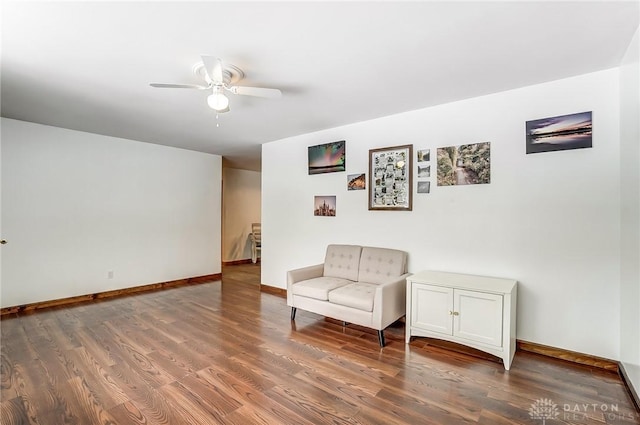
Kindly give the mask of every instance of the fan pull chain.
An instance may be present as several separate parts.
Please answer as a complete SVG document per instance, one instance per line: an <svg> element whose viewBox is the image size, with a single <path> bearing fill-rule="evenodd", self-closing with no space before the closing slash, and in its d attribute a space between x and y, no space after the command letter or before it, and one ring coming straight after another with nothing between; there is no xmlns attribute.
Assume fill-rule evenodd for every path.
<svg viewBox="0 0 640 425"><path fill-rule="evenodd" d="M216 127L219 127L219 123L218 121L219 115L220 114L216 113Z"/></svg>

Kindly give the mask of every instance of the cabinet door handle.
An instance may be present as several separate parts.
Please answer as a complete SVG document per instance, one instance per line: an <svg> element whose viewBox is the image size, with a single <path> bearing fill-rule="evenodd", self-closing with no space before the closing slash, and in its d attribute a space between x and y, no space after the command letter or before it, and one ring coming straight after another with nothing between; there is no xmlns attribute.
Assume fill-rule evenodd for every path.
<svg viewBox="0 0 640 425"><path fill-rule="evenodd" d="M450 315L458 316L459 314L459 312L455 311L450 311Z"/></svg>

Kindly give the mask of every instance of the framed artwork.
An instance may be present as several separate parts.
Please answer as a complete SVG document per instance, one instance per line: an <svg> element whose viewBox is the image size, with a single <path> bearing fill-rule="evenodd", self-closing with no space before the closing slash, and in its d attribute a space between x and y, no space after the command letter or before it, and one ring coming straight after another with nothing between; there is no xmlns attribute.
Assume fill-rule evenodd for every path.
<svg viewBox="0 0 640 425"><path fill-rule="evenodd" d="M417 193L430 193L430 181L419 181L417 184Z"/></svg>
<svg viewBox="0 0 640 425"><path fill-rule="evenodd" d="M346 171L346 157L345 152L346 144L344 140L330 143L308 147L308 175L327 173Z"/></svg>
<svg viewBox="0 0 640 425"><path fill-rule="evenodd" d="M347 178L347 190L366 190L366 182L365 173L361 173L359 174L349 174Z"/></svg>
<svg viewBox="0 0 640 425"><path fill-rule="evenodd" d="M418 165L418 177L421 178L430 177L430 165Z"/></svg>
<svg viewBox="0 0 640 425"><path fill-rule="evenodd" d="M413 145L404 145L392 147L369 150L369 210L393 210L412 211L412 169Z"/></svg>
<svg viewBox="0 0 640 425"><path fill-rule="evenodd" d="M417 151L417 161L420 162L425 162L430 161L430 149L422 149Z"/></svg>
<svg viewBox="0 0 640 425"><path fill-rule="evenodd" d="M327 216L332 217L336 216L336 196L314 196L314 216Z"/></svg>
<svg viewBox="0 0 640 425"><path fill-rule="evenodd" d="M490 183L490 142L483 142L472 144L446 147L437 149L437 186L443 186L481 184L486 184Z"/></svg>
<svg viewBox="0 0 640 425"><path fill-rule="evenodd" d="M544 152L588 148L592 148L592 111L535 120L526 122L526 154Z"/></svg>

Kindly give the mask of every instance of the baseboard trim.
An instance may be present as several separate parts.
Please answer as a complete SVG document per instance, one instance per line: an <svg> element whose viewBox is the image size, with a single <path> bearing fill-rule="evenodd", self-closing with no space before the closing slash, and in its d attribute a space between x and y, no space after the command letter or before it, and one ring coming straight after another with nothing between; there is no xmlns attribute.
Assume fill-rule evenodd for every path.
<svg viewBox="0 0 640 425"><path fill-rule="evenodd" d="M632 385L624 366L621 361L619 364L619 372L620 376L624 383L631 397L635 404L636 409L640 414L640 396L636 390Z"/></svg>
<svg viewBox="0 0 640 425"><path fill-rule="evenodd" d="M617 373L635 405L636 410L640 413L640 398L636 390L631 383L623 364L620 362L596 356L575 352L568 350L520 340L516 340L516 346L518 351L524 351L542 355L570 362L595 368L603 369L610 372Z"/></svg>
<svg viewBox="0 0 640 425"><path fill-rule="evenodd" d="M287 294L287 290L282 288L279 288L262 284L260 286L260 291L263 292L279 296L285 298L286 298Z"/></svg>
<svg viewBox="0 0 640 425"><path fill-rule="evenodd" d="M241 260L223 261L222 264L224 266L238 265L247 264L251 264L253 260L249 259L243 259ZM260 262L259 259L256 261Z"/></svg>
<svg viewBox="0 0 640 425"><path fill-rule="evenodd" d="M7 316L5 315L32 311L54 307L64 306L96 300L111 298L130 295L138 293L189 285L198 284L214 281L222 279L222 273L213 274L162 282L133 287L114 290L77 296L53 300L38 302L15 306L7 307L0 309L0 318Z"/></svg>
<svg viewBox="0 0 640 425"><path fill-rule="evenodd" d="M539 354L579 364L601 369L607 370L612 372L619 373L619 362L612 360L591 355L585 354L563 349L530 342L527 341L517 340L516 343L517 350Z"/></svg>

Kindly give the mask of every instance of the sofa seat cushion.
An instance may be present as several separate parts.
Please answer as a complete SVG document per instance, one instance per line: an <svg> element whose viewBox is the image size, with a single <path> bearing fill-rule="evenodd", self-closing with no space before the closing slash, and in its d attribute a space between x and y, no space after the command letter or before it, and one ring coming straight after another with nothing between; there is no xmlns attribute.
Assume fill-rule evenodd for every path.
<svg viewBox="0 0 640 425"><path fill-rule="evenodd" d="M292 288L292 293L296 295L327 301L329 293L337 288L354 283L350 280L336 277L328 277L324 276L302 281L294 284Z"/></svg>
<svg viewBox="0 0 640 425"><path fill-rule="evenodd" d="M329 301L332 303L350 307L369 312L373 311L375 291L378 285L359 282L355 282L333 290L329 294Z"/></svg>

